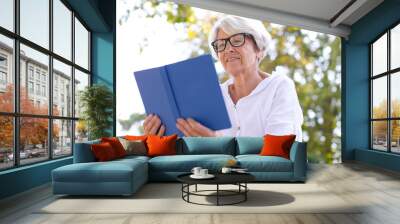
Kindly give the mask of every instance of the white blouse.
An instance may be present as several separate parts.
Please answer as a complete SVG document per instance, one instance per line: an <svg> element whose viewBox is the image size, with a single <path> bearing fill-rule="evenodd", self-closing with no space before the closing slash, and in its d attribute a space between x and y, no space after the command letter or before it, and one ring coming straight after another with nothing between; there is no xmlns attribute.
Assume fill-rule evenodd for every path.
<svg viewBox="0 0 400 224"><path fill-rule="evenodd" d="M234 82L232 78L220 85L232 127L228 129L219 130L216 132L218 136L264 136L265 134L278 135L296 134L296 141L302 141L302 131L301 126L303 122L303 117L302 110L299 103L294 83L290 78L285 75L274 72L270 76L262 80L250 94L238 100L235 106L228 91L228 86Z"/></svg>

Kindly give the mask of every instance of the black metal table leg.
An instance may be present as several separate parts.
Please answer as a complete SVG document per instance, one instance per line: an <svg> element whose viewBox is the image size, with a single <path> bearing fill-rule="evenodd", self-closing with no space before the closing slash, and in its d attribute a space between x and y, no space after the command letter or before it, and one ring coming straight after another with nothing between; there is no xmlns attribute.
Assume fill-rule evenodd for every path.
<svg viewBox="0 0 400 224"><path fill-rule="evenodd" d="M178 176L178 180L182 182L181 191L182 189L182 199L189 203L201 205L212 205L216 206L231 205L238 204L248 200L248 183L254 181L255 177L249 174L232 174L228 175L224 174L220 174L216 173L214 179L208 180L195 180L189 176L191 174L183 174ZM195 196L209 197L213 199L216 197L216 203L198 203L194 200L195 201L190 201L190 195ZM233 186L233 189L228 189L220 188L219 184L220 185L239 185L237 190ZM213 189L201 189L197 186L200 184L207 185L214 185ZM224 198L232 198L232 202L228 202L224 203ZM194 190L190 187L194 185ZM207 193L212 191L212 194ZM214 188L216 184L216 189Z"/></svg>
<svg viewBox="0 0 400 224"><path fill-rule="evenodd" d="M219 206L219 184L217 184L217 206Z"/></svg>
<svg viewBox="0 0 400 224"><path fill-rule="evenodd" d="M190 184L188 184L187 187L187 192L188 190L187 197L187 201L190 202L189 198L190 192Z"/></svg>
<svg viewBox="0 0 400 224"><path fill-rule="evenodd" d="M247 201L247 194L248 190L247 185L247 181L245 184L245 200L243 201Z"/></svg>

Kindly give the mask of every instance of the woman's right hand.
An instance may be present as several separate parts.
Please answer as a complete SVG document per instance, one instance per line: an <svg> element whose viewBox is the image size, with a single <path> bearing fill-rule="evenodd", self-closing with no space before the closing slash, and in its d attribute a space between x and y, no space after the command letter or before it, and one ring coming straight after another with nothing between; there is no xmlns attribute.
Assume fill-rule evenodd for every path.
<svg viewBox="0 0 400 224"><path fill-rule="evenodd" d="M165 127L166 126L162 125L161 121L158 116L154 114L149 114L145 119L143 123L144 133L146 135L154 135L163 136L165 132Z"/></svg>

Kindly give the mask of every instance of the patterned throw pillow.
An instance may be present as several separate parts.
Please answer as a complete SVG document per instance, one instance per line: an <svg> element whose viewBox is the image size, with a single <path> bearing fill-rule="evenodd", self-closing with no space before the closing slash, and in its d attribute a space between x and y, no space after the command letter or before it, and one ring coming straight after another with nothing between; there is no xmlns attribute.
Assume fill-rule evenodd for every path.
<svg viewBox="0 0 400 224"><path fill-rule="evenodd" d="M142 140L127 140L123 138L119 138L120 141L122 145L125 150L127 155L135 155L146 156L147 154L147 150L145 144Z"/></svg>

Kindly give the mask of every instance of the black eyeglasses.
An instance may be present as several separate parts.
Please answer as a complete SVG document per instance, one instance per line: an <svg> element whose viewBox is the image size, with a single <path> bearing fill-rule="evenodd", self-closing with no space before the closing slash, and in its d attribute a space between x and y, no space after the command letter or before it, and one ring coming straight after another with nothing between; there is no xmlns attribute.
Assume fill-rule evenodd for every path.
<svg viewBox="0 0 400 224"><path fill-rule="evenodd" d="M251 34L245 33L238 33L224 39L218 39L212 42L211 44L216 52L221 52L225 50L227 42L229 41L230 45L234 47L238 47L242 46L245 42L245 37L247 36L253 39L253 37Z"/></svg>

